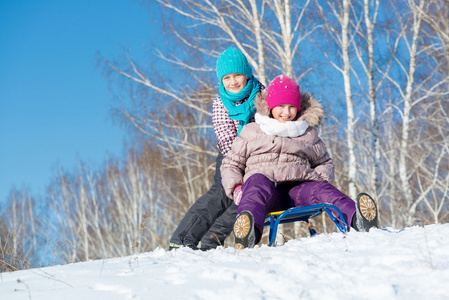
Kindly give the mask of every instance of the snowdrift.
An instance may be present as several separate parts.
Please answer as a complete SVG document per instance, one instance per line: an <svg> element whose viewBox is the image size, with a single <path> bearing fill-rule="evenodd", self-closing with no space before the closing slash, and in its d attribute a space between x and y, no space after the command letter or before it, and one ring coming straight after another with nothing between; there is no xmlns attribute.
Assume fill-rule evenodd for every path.
<svg viewBox="0 0 449 300"><path fill-rule="evenodd" d="M306 299L449 299L449 223L420 227L416 226L402 230L389 230L373 229L368 233L351 232L344 235L340 233L320 234L314 237L292 240L281 246L269 247L265 245L240 251L229 248L221 248L205 252L191 250L187 248L169 252L161 249L135 256L71 264L0 274L0 299L30 299L37 300L60 299L95 300L104 299Z"/></svg>

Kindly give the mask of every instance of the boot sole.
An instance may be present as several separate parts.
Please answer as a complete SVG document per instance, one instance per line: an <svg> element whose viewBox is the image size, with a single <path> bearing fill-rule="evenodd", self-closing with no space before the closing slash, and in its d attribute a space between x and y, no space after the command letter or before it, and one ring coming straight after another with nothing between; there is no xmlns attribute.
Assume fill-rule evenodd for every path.
<svg viewBox="0 0 449 300"><path fill-rule="evenodd" d="M378 226L378 213L377 206L375 202L368 194L364 193L360 193L357 197L357 208L359 212L365 220L362 221L363 225L359 224L367 231L369 231L369 228L375 227L376 229Z"/></svg>
<svg viewBox="0 0 449 300"><path fill-rule="evenodd" d="M234 225L234 232L235 236L241 239L245 238L249 233L251 228L251 221L248 215L241 215L236 221Z"/></svg>
<svg viewBox="0 0 449 300"><path fill-rule="evenodd" d="M372 199L368 195L362 194L359 199L359 206L360 212L367 220L371 221L375 219L377 215L377 212L376 205Z"/></svg>
<svg viewBox="0 0 449 300"><path fill-rule="evenodd" d="M243 212L236 220L234 224L233 230L235 239L235 244L234 249L239 250L249 247L249 238L250 234L253 229L253 221L249 215L245 212Z"/></svg>

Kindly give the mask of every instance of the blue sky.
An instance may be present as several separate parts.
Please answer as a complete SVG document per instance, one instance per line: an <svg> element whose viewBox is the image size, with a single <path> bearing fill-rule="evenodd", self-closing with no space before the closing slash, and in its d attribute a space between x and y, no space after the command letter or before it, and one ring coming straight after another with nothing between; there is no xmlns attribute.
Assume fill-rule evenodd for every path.
<svg viewBox="0 0 449 300"><path fill-rule="evenodd" d="M58 168L73 170L80 159L93 166L101 165L108 155L120 157L126 132L112 122L109 113L113 103L113 96L109 93L107 80L96 66L95 56L97 52L109 59L119 57L126 48L134 58L145 59L148 51L148 43L160 27L155 17L159 14L149 14L147 7L140 6L138 1L120 0L0 0L0 187L0 204L6 200L12 186L29 188L33 195L42 196Z"/></svg>

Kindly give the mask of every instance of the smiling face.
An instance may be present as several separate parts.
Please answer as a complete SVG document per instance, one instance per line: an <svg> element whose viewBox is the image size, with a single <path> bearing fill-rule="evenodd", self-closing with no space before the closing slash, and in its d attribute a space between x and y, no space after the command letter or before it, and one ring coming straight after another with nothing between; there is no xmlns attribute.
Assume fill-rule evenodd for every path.
<svg viewBox="0 0 449 300"><path fill-rule="evenodd" d="M279 105L273 108L271 112L274 119L278 120L281 123L285 123L285 122L294 120L296 116L298 111L296 106L288 104L282 104L284 105Z"/></svg>
<svg viewBox="0 0 449 300"><path fill-rule="evenodd" d="M248 78L244 75L239 73L231 73L224 76L223 75L222 81L225 89L229 92L233 93L237 93L243 90L247 83Z"/></svg>

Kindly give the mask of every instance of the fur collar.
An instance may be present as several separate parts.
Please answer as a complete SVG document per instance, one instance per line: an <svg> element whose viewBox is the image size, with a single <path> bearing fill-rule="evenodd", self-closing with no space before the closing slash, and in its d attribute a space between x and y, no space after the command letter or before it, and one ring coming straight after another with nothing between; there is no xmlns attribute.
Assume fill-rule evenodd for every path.
<svg viewBox="0 0 449 300"><path fill-rule="evenodd" d="M324 110L322 106L310 93L306 92L301 92L301 107L299 113L299 117L296 121L307 121L308 124L313 127L320 125L322 119L324 114ZM258 93L254 102L255 107L257 112L262 115L266 116L270 116L270 111L267 102L265 101L267 94L267 88Z"/></svg>

